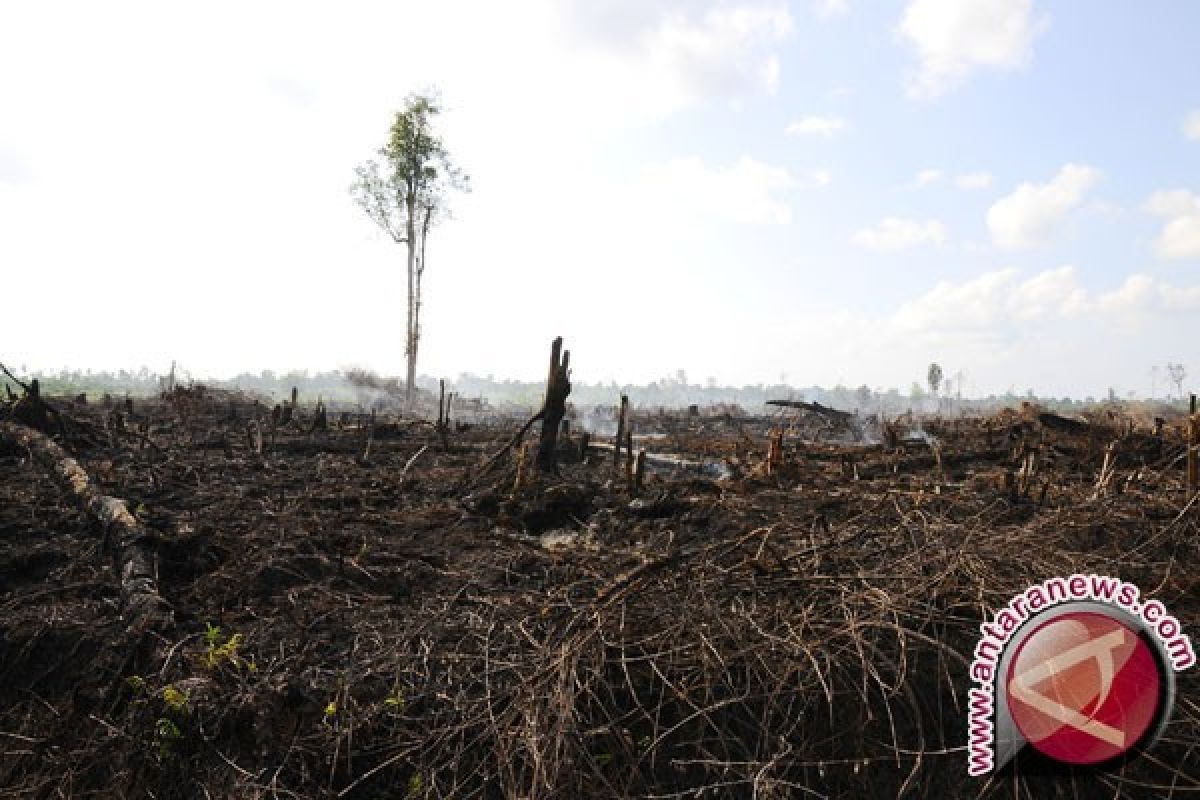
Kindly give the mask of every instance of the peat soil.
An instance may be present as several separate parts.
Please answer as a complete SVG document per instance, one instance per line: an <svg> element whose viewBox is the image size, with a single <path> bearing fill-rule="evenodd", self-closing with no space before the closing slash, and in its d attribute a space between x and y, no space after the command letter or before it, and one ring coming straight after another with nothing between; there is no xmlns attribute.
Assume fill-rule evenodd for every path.
<svg viewBox="0 0 1200 800"><path fill-rule="evenodd" d="M1200 505L1186 502L1181 420L1162 428L1115 411L1067 421L1028 407L987 417L895 419L871 436L826 442L820 420L789 412L763 417L636 413L635 447L681 457L682 465L652 459L641 491L631 488L624 459L597 447L581 458L578 431L562 439L559 474L539 476L522 444L481 471L521 422L482 417L444 434L421 420L330 413L323 431L308 408L284 424L251 397L190 387L126 407L57 401L70 422L45 429L82 465L103 493L122 499L147 531L169 617L147 625L123 612L120 581L103 531L19 448L0 444L0 797L393 797L1200 797L1200 668L1179 673L1175 709L1161 740L1142 757L1102 770L1053 773L1027 757L986 780L966 777L968 664L982 623L1024 587L1053 576L1092 572L1130 580L1164 604L1195 640L1200 627ZM772 432L783 432L781 455L765 463Z"/></svg>

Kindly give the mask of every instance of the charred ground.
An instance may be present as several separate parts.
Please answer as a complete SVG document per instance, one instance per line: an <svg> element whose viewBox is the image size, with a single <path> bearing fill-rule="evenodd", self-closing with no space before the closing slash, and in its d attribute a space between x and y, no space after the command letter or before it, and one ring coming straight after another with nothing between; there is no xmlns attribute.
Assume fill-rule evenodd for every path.
<svg viewBox="0 0 1200 800"><path fill-rule="evenodd" d="M478 469L520 428L520 420L479 416L469 429L444 431L413 418L328 414L323 429L309 408L277 421L253 397L182 386L154 401L57 405L63 413L32 420L76 458L101 493L125 499L153 559L165 614L148 618L131 611L114 565L113 540L21 446L0 441L0 786L9 797L613 797L964 796L1159 797L1200 793L1198 672L1182 672L1174 718L1156 749L1115 773L1054 779L1020 770L980 783L965 778L967 664L982 620L1030 583L1080 570L1120 576L1161 600L1193 634L1200 623L1197 511L1186 503L1180 420L1162 426L1115 411L1067 421L1031 408L971 419L899 419L877 429L879 444L821 442L823 421L798 409L756 419L733 414L639 413L633 422L647 449L698 463L679 467L651 460L644 485L635 493L610 452L597 448L581 459L578 433L562 438L558 475L540 474L520 445L485 472Z"/></svg>

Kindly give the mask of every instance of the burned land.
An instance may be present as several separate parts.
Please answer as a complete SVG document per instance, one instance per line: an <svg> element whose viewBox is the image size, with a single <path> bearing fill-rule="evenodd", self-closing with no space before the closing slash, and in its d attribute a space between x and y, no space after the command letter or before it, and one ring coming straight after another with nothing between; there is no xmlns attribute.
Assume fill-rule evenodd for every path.
<svg viewBox="0 0 1200 800"><path fill-rule="evenodd" d="M12 399L0 408L0 790L10 797L895 797L1174 797L1200 794L1200 671L1182 672L1171 722L1152 751L1115 769L1052 779L1026 764L985 781L966 777L967 668L982 622L1032 582L1077 572L1118 576L1158 599L1194 634L1200 627L1200 529L1185 484L1184 419L1147 419L1117 408L1068 419L1030 406L974 417L850 418L820 407L786 407L756 417L734 409L634 410L632 449L648 451L640 466L594 426L585 443L584 414L568 415L552 469L539 469L535 425L521 438L523 417L475 410L435 424L408 415L347 413L303 404L274 411L252 396L185 385L153 399Z"/></svg>

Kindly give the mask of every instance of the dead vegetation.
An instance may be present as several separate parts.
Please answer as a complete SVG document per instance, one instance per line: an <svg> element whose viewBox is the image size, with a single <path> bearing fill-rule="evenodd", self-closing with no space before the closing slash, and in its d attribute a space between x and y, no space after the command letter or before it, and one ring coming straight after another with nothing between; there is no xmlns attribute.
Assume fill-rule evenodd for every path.
<svg viewBox="0 0 1200 800"><path fill-rule="evenodd" d="M1193 635L1200 627L1197 512L1187 493L1184 421L1135 419L1115 414L1070 420L1027 407L983 418L866 420L846 436L851 420L801 408L758 419L722 414L630 414L616 440L555 431L555 468L534 469L549 456L513 435L518 423L455 429L398 417L330 414L324 427L301 405L285 420L251 397L178 386L155 402L78 405L54 400L44 419L10 401L0 433L0 784L9 796L300 797L1173 797L1199 794L1197 671L1181 673L1174 717L1158 747L1120 770L1051 781L1029 764L984 783L965 778L966 667L981 621L1029 583L1069 572L1099 572L1134 581L1174 612ZM121 544L54 474L60 446L78 462L94 495L122 499L153 562L154 586L171 613L135 626L112 551ZM646 451L639 493L627 457L636 441Z"/></svg>

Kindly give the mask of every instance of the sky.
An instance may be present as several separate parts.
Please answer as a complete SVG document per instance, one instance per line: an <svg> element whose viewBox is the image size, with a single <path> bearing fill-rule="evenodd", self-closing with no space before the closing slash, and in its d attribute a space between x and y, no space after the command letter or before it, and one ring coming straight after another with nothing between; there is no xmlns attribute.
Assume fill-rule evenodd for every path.
<svg viewBox="0 0 1200 800"><path fill-rule="evenodd" d="M907 387L935 360L971 394L1033 390L1040 395L1164 394L1163 364L1181 361L1200 379L1200 47L1200 4L1192 2L1095 3L1037 0L535 0L434 3L0 3L0 361L34 368L167 369L174 359L196 376L360 366L403 375L404 249L376 228L347 193L357 164L374 156L408 93L436 88L445 106L439 130L473 188L451 199L452 217L429 235L419 372L543 378L550 339L563 335L577 380L640 383L683 370L694 383Z"/></svg>

